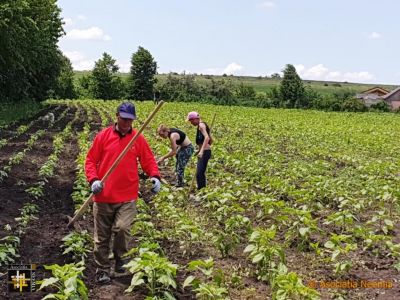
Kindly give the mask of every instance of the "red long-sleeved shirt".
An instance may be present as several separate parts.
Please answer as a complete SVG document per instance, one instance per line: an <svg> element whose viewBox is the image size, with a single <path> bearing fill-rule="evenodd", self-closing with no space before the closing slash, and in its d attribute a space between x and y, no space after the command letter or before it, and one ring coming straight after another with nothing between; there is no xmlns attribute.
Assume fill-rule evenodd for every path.
<svg viewBox="0 0 400 300"><path fill-rule="evenodd" d="M138 170L138 160L142 168L148 176L152 177L154 176L159 177L160 175L156 161L152 152L146 140L143 135L139 136L130 149L107 179L104 185L102 192L94 196L94 202L113 203L119 203L129 201L136 200L138 196L139 181ZM103 130L96 136L92 145L87 154L85 165L85 173L88 181L91 182L96 179L101 179L112 165L118 156L135 135L137 130L133 130L123 136L116 130L114 125Z"/></svg>

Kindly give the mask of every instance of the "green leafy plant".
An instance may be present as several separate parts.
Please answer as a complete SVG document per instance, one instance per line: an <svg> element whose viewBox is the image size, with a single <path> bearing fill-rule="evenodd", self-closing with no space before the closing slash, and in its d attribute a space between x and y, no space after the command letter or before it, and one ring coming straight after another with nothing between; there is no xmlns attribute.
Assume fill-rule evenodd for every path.
<svg viewBox="0 0 400 300"><path fill-rule="evenodd" d="M224 228L221 230L217 230L214 235L213 240L217 247L223 257L228 257L231 251L235 249L237 245L239 245L242 240L243 235L244 235L250 231L250 219L239 214L237 214L232 216L226 220Z"/></svg>
<svg viewBox="0 0 400 300"><path fill-rule="evenodd" d="M313 220L309 211L294 210L294 215L295 219L287 230L285 236L286 241L296 242L298 249L304 251L310 247L311 239L311 234L319 231L319 227L317 226L317 222L314 218Z"/></svg>
<svg viewBox="0 0 400 300"><path fill-rule="evenodd" d="M196 294L197 299L209 300L216 299L227 299L228 291L224 284L224 275L221 269L214 270L214 262L212 258L204 260L199 260L191 261L188 265L187 269L190 271L194 271L199 270L205 276L205 280L202 280L198 277L192 275L188 276L183 284L183 288L190 286L192 286L193 290Z"/></svg>
<svg viewBox="0 0 400 300"><path fill-rule="evenodd" d="M336 275L340 275L344 273L349 271L352 266L352 262L349 260L343 259L349 251L353 251L353 250L357 249L357 244L349 242L350 236L348 235L340 235L332 234L330 240L325 243L324 246L331 255L329 261L334 262L334 272ZM342 260L338 260L339 257Z"/></svg>
<svg viewBox="0 0 400 300"><path fill-rule="evenodd" d="M244 249L244 253L249 253L252 263L257 265L257 271L258 279L265 281L271 281L273 274L273 270L277 267L279 263L285 263L285 255L283 250L274 240L276 233L276 227L272 225L270 229L265 229L259 228L254 230L249 239L250 244Z"/></svg>
<svg viewBox="0 0 400 300"><path fill-rule="evenodd" d="M169 299L174 299L174 298L170 291L171 288L176 289L176 283L175 279L178 266L168 261L168 259L159 255L157 252L150 251L146 248L139 249L139 256L133 259L124 266L134 275L130 285L126 292L131 294L135 287L143 285L146 287L151 297L161 295Z"/></svg>
<svg viewBox="0 0 400 300"><path fill-rule="evenodd" d="M131 230L131 234L134 236L141 242L145 241L152 242L162 237L162 233L158 230L155 228L154 224L150 221L138 220L133 225Z"/></svg>
<svg viewBox="0 0 400 300"><path fill-rule="evenodd" d="M26 203L20 211L21 211L20 216L15 218L15 219L18 223L17 224L17 231L19 236L20 236L25 233L25 231L30 221L38 218L33 215L37 214L39 210L37 205L32 203Z"/></svg>
<svg viewBox="0 0 400 300"><path fill-rule="evenodd" d="M20 125L17 129L16 131L18 134L19 135L25 132L26 132L27 129L29 129L29 126L25 125Z"/></svg>
<svg viewBox="0 0 400 300"><path fill-rule="evenodd" d="M367 224L379 224L379 227L382 232L387 235L389 231L393 230L394 226L394 223L387 215L385 210L380 210L372 217L373 218L366 223Z"/></svg>
<svg viewBox="0 0 400 300"><path fill-rule="evenodd" d="M8 173L4 170L0 170L0 182L3 182L5 178L9 177L8 176Z"/></svg>
<svg viewBox="0 0 400 300"><path fill-rule="evenodd" d="M7 143L7 139L0 139L0 148L4 147Z"/></svg>
<svg viewBox="0 0 400 300"><path fill-rule="evenodd" d="M88 290L82 279L83 275L83 271L85 268L83 262L68 264L61 266L57 264L44 266L46 270L51 270L53 277L47 278L42 281L39 290L41 290L49 286L57 288L57 292L46 295L42 300L49 299L72 300L84 300L88 299Z"/></svg>
<svg viewBox="0 0 400 300"><path fill-rule="evenodd" d="M316 300L320 299L320 294L315 290L304 285L298 275L294 272L288 272L287 267L283 264L279 264L276 275L273 279L271 285L273 290L272 297L273 300L284 300L288 299L297 300Z"/></svg>
<svg viewBox="0 0 400 300"><path fill-rule="evenodd" d="M17 251L20 241L19 237L14 236L10 235L11 236L6 236L0 239L0 266L7 265L14 262L15 258L19 257Z"/></svg>
<svg viewBox="0 0 400 300"><path fill-rule="evenodd" d="M25 190L27 193L36 199L38 199L44 196L44 188L46 181L42 180L42 181L37 182L36 186L33 186L26 189Z"/></svg>
<svg viewBox="0 0 400 300"><path fill-rule="evenodd" d="M21 162L25 155L25 152L21 151L19 152L13 156L9 158L8 164L9 166L16 165L20 163L21 163Z"/></svg>
<svg viewBox="0 0 400 300"><path fill-rule="evenodd" d="M189 221L183 218L176 223L175 232L174 234L176 234L175 238L179 240L179 247L182 251L182 256L188 256L193 255L198 252L198 248L200 250L203 243L203 239L204 235L202 230L196 225Z"/></svg>
<svg viewBox="0 0 400 300"><path fill-rule="evenodd" d="M347 228L353 225L353 223L356 218L349 210L342 210L332 214L327 217L327 221L323 223L328 225L332 223L341 228L341 233L345 232L346 228Z"/></svg>
<svg viewBox="0 0 400 300"><path fill-rule="evenodd" d="M73 232L64 237L62 240L64 244L60 246L65 249L63 254L71 253L75 261L84 261L91 249L92 240L90 235L86 229L81 232Z"/></svg>

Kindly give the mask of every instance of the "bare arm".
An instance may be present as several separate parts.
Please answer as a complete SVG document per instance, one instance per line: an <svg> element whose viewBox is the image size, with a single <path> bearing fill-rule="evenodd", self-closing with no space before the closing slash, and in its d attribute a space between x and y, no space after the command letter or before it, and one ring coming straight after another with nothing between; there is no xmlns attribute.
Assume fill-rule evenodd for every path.
<svg viewBox="0 0 400 300"><path fill-rule="evenodd" d="M200 123L199 125L199 129L201 133L202 133L204 137L204 141L198 155L201 158L204 152L206 145L208 145L210 138L207 132L206 127L204 123Z"/></svg>
<svg viewBox="0 0 400 300"><path fill-rule="evenodd" d="M170 137L171 148L170 152L160 158L158 162L162 162L166 159L168 158L176 155L178 146L177 147L176 141L179 137L179 134L177 133L172 133Z"/></svg>

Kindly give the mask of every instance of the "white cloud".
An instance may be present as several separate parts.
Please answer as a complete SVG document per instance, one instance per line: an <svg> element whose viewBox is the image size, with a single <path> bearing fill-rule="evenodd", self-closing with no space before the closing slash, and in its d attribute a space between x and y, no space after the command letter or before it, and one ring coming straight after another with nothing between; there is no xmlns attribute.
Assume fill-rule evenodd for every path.
<svg viewBox="0 0 400 300"><path fill-rule="evenodd" d="M367 71L350 72L346 71L346 72L334 70L330 70L322 64L318 64L309 68L307 68L303 65L300 64L295 66L297 72L302 79L316 80L327 81L345 81L352 82L367 83L372 81L375 77L374 75Z"/></svg>
<svg viewBox="0 0 400 300"><path fill-rule="evenodd" d="M94 59L90 59L86 58L84 54L78 51L63 51L64 55L68 57L70 60L72 64L74 70L80 70L78 71L86 70L90 70L94 67L95 61L94 63Z"/></svg>
<svg viewBox="0 0 400 300"><path fill-rule="evenodd" d="M304 77L307 78L324 78L329 72L330 71L321 64L317 64L319 65L312 66L312 67L308 69L304 68L302 71Z"/></svg>
<svg viewBox="0 0 400 300"><path fill-rule="evenodd" d="M81 21L85 21L87 19L85 15L80 14L75 17L63 17L64 25L65 27L77 24L78 23Z"/></svg>
<svg viewBox="0 0 400 300"><path fill-rule="evenodd" d="M230 64L223 70L223 73L229 74L228 75L237 73L238 71L242 70L243 66L240 65L234 62Z"/></svg>
<svg viewBox="0 0 400 300"><path fill-rule="evenodd" d="M208 68L202 71L198 72L199 73L203 74L216 75L221 75L225 74L230 75L237 75L243 68L244 67L240 65L235 62L233 62L224 68Z"/></svg>
<svg viewBox="0 0 400 300"><path fill-rule="evenodd" d="M259 6L264 9L271 9L275 7L276 6L274 2L270 1L266 1L262 3Z"/></svg>
<svg viewBox="0 0 400 300"><path fill-rule="evenodd" d="M66 38L78 40L100 40L107 41L112 40L110 36L105 34L102 29L98 27L92 26L92 27L85 29L79 30L81 29L73 29L67 32L66 37Z"/></svg>
<svg viewBox="0 0 400 300"><path fill-rule="evenodd" d="M295 66L297 73L302 74L300 73L304 72L305 68L305 66L301 64L297 65L295 65Z"/></svg>
<svg viewBox="0 0 400 300"><path fill-rule="evenodd" d="M372 32L369 36L370 39L377 39L381 37L381 34L376 32Z"/></svg>
<svg viewBox="0 0 400 300"><path fill-rule="evenodd" d="M76 51L64 51L63 54L68 57L71 61L72 62L76 62L84 59L84 55L80 52Z"/></svg>

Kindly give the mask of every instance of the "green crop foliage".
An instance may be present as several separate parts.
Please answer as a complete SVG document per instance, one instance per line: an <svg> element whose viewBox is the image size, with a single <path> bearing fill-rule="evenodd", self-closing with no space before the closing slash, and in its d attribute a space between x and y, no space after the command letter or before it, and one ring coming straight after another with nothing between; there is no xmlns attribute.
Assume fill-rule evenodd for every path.
<svg viewBox="0 0 400 300"><path fill-rule="evenodd" d="M65 243L60 247L64 248L63 254L72 254L73 259L76 261L84 261L88 254L92 248L92 239L90 234L85 230L81 232L73 232L64 237L62 240Z"/></svg>
<svg viewBox="0 0 400 300"><path fill-rule="evenodd" d="M68 264L61 266L57 264L51 265L46 265L44 269L52 271L53 277L47 278L42 281L39 290L41 290L47 287L51 287L56 288L57 292L46 295L43 299L81 299L85 300L88 299L88 290L82 279L83 275L84 268L83 262L73 264Z"/></svg>
<svg viewBox="0 0 400 300"><path fill-rule="evenodd" d="M199 259L201 254L214 257L219 262L233 261L246 266L246 270L241 269L240 276L266 281L270 287L275 282L276 289L271 289L270 298L302 290L301 279L307 276L312 268L335 278L351 275L351 269L375 259L386 259L398 267L399 248L396 237L396 225L400 220L400 164L398 134L400 127L400 115L385 113L331 113L307 110L263 109L233 106L222 106L185 102L165 104L143 133L157 157L166 153L169 144L156 138L156 129L161 123L182 129L193 142L196 128L183 121L189 111L197 110L205 122L210 123L215 112L217 116L213 131L212 157L207 168L207 187L187 198L186 193L164 184L160 194L138 202L138 213L132 234L141 245L161 244L163 249L147 247L150 251L162 256L171 252L183 256L178 259ZM85 154L96 131L106 124L105 119L111 120L119 101L78 100L74 102L50 100L51 104L80 105L87 113L87 120L83 131L78 135L80 152L77 162L77 174L73 198L82 201L89 197L89 188L83 173ZM154 108L154 103L135 101L139 119L133 124L137 129ZM230 294L231 286L219 285L204 275L200 283L213 285L210 289L226 288ZM186 179L190 180L195 171L196 158L192 158L186 169ZM162 168L173 182L173 159ZM305 274L294 268L304 262L306 257L310 261ZM338 86L330 85L322 89L342 89ZM279 272L282 265L288 268L287 272ZM96 114L101 117L101 121L93 122ZM291 264L284 263L286 256ZM227 296L220 289L222 298ZM247 264L246 257L253 263ZM10 170L3 169L8 175Z"/></svg>
<svg viewBox="0 0 400 300"><path fill-rule="evenodd" d="M173 264L164 257L155 252L151 251L146 248L141 248L139 251L139 257L136 257L126 264L126 267L133 275L130 286L125 292L131 293L135 287L143 285L146 287L149 292L150 296L162 295L168 299L175 299L170 292L171 288L175 289L177 287L176 280L177 265Z"/></svg>

